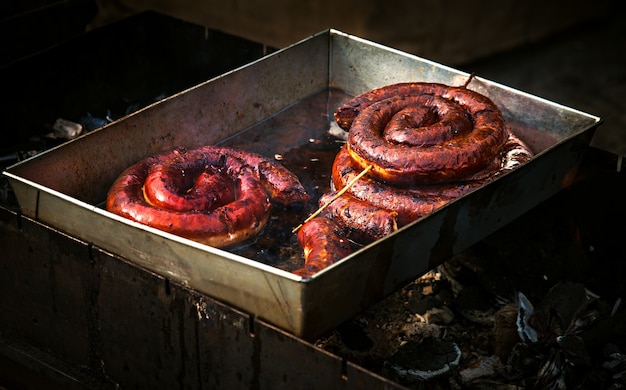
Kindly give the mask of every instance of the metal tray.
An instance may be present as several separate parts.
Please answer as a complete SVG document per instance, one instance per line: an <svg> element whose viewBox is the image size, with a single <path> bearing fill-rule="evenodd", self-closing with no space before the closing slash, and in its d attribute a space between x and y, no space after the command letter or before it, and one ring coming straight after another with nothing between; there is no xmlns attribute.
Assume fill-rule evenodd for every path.
<svg viewBox="0 0 626 390"><path fill-rule="evenodd" d="M601 119L475 76L468 87L490 96L501 108L512 131L526 141L536 154L531 161L387 237L361 249L307 280L289 272L297 263L277 258L261 262L244 249L236 251L220 250L134 223L101 208L108 188L123 169L148 155L178 146L190 147L221 143L260 153L270 157L280 153L286 166L297 173L308 188L319 195L329 178L331 158L313 158L331 153L310 140L325 140L334 129L332 114L343 100L373 88L400 81L425 81L461 85L470 77L467 73L330 29L161 101L91 133L8 168L4 173L9 178L23 213L158 273L230 304L306 339L321 335L452 256L456 255L568 185ZM253 254L264 252L256 247ZM293 251L299 251L293 240Z"/></svg>

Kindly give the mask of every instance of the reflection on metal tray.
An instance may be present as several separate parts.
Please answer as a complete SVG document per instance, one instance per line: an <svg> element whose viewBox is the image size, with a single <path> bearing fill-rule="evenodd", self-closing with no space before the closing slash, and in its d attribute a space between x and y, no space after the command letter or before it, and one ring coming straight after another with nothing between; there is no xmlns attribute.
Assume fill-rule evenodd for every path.
<svg viewBox="0 0 626 390"><path fill-rule="evenodd" d="M140 265L242 309L299 336L310 338L323 333L524 213L568 184L601 119L476 77L468 86L491 97L501 108L509 125L537 154L530 162L389 236L363 248L307 280L287 272L299 261L292 236L285 237L284 254L265 256L262 249L273 237L260 238L253 250L228 251L212 248L120 218L99 207L117 174L143 157L178 146L192 147L221 143L269 156L282 155L284 164L300 175L303 182L316 196L325 191L334 149L332 115L340 101L373 88L400 81L425 81L461 85L468 79L468 74L330 29L165 100L96 131L12 167L6 171L24 213L132 261Z"/></svg>

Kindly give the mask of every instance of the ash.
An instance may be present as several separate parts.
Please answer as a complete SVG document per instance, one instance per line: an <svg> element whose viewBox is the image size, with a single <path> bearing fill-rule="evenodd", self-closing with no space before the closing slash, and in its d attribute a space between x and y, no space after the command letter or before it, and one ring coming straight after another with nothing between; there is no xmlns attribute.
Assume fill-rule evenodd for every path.
<svg viewBox="0 0 626 390"><path fill-rule="evenodd" d="M615 157L601 152L591 151L574 184L502 229L409 284L374 307L358 315L316 341L316 345L408 388L450 389L517 388L562 389L591 388L616 389L626 387L626 306L622 301L625 290L622 275L626 275L626 251L622 229L626 208L623 200L626 188L625 173L615 171Z"/></svg>

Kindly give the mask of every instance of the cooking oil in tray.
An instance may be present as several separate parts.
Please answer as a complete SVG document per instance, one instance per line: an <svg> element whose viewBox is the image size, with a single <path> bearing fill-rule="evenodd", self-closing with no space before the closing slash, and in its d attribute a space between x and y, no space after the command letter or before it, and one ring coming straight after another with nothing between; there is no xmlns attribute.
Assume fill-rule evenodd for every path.
<svg viewBox="0 0 626 390"><path fill-rule="evenodd" d="M309 97L235 136L224 141L221 145L245 150L274 158L297 176L311 197L308 205L283 208L274 205L268 224L262 233L254 240L236 248L228 249L234 253L288 271L301 267L304 261L301 249L297 242L297 233L292 233L293 228L299 225L312 213L317 210L319 197L330 189L331 171L335 155L345 141L341 136L342 130L337 131L333 115L337 107L351 96L337 90L328 89Z"/></svg>

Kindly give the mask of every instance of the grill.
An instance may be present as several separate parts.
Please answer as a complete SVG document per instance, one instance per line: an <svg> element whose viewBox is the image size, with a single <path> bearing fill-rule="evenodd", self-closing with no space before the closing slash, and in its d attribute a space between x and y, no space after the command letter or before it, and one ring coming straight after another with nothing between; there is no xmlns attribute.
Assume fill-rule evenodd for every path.
<svg viewBox="0 0 626 390"><path fill-rule="evenodd" d="M207 247L119 219L102 209L103 196L117 174L126 166L154 152L173 147L216 143L245 149L269 156L280 154L285 165L300 176L309 189L324 190L335 141L327 137L334 108L354 94L397 81L421 80L460 85L470 75L333 30L324 31L278 52L261 45L153 14L145 14L103 30L101 40L127 39L133 35L123 29L145 23L147 31L161 31L163 36L144 36L128 48L126 57L93 53L94 64L100 64L103 58L114 62L103 67L117 70L102 78L100 66L71 69L66 80L42 73L41 80L50 81L50 92L24 96L25 80L16 81L9 66L2 73L20 98L7 111L13 131L9 136L16 160L35 135L47 134L56 117L81 118L87 113L106 119L106 125L5 170L20 206L7 201L2 210L3 228L20 243L12 253L11 272L20 278L7 277L3 284L24 293L22 302L7 305L3 313L12 313L8 334L20 336L70 362L87 361L104 388L112 382L131 380L125 372L153 372L159 359L182 375L222 383L269 385L278 380L347 383L349 387L398 385L312 346L308 341L326 332L501 227L570 184L600 118L526 94L478 77L469 86L491 97L501 107L511 128L530 145L537 156L522 168L504 176L385 239L368 246L305 281L288 272L298 265L293 257L269 256L257 247L231 252ZM58 107L46 107L37 117L24 112L24 101L33 98L47 102L56 90L69 91ZM101 49L106 48L95 33L74 44ZM39 56L20 65L21 70L57 61ZM297 359L305 359L287 373L278 363ZM74 54L69 45L54 51L62 59ZM163 55L163 43L172 40L174 55ZM311 148L311 138L327 142L326 149ZM56 141L46 141L33 147L48 150ZM182 49L176 42L193 42L199 46ZM74 96L85 96L83 107L76 107ZM287 226L275 226L274 232L296 225L286 217ZM38 329L37 322L53 324L44 332ZM135 56L139 48L155 57ZM29 280L25 291L15 280ZM162 58L182 59L177 65ZM156 71L154 75L144 75L146 68ZM147 65L163 62L163 69ZM157 374L154 385L164 385ZM321 379L318 372L334 373ZM312 159L320 166L309 169ZM148 42L156 43L151 54Z"/></svg>

